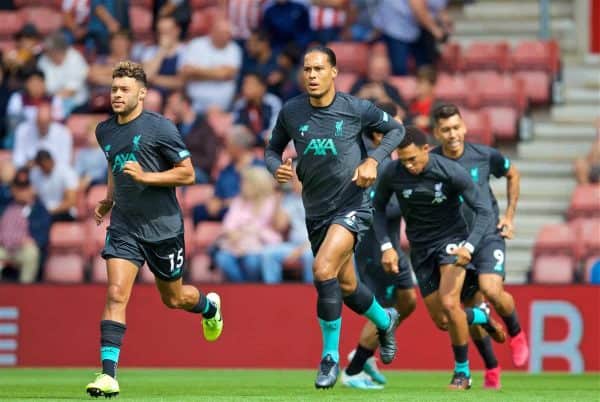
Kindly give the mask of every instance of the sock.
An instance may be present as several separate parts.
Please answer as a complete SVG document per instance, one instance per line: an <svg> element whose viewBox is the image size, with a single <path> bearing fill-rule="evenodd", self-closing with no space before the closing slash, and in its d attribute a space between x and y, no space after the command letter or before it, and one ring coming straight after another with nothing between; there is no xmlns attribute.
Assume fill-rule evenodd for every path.
<svg viewBox="0 0 600 402"><path fill-rule="evenodd" d="M204 318L213 318L215 315L217 310L215 305L207 299L203 293L200 293L199 301L192 309L187 311L194 313L202 314Z"/></svg>
<svg viewBox="0 0 600 402"><path fill-rule="evenodd" d="M102 320L100 324L101 336L101 346L100 351L102 366L102 373L109 375L114 378L116 378L116 368L117 368L122 341L126 328L125 324L110 320Z"/></svg>
<svg viewBox="0 0 600 402"><path fill-rule="evenodd" d="M373 296L371 305L364 315L372 321L378 329L382 330L386 330L390 327L391 323L390 317L386 310L380 305Z"/></svg>
<svg viewBox="0 0 600 402"><path fill-rule="evenodd" d="M341 327L342 295L338 280L335 278L324 281L315 281L315 285L318 294L317 307L317 313L322 334L323 345L322 358L328 354L332 357L334 361L339 362L339 342Z"/></svg>
<svg viewBox="0 0 600 402"><path fill-rule="evenodd" d="M359 344L356 349L355 355L349 365L346 369L346 373L349 375L355 375L361 372L366 362L375 352L364 347Z"/></svg>
<svg viewBox="0 0 600 402"><path fill-rule="evenodd" d="M488 318L486 314L482 310L477 307L471 308L464 308L467 317L467 321L468 325L473 325L488 324Z"/></svg>
<svg viewBox="0 0 600 402"><path fill-rule="evenodd" d="M343 298L344 303L352 310L358 314L364 315L367 310L371 307L373 299L373 294L371 290L361 282L359 281L356 288L353 293Z"/></svg>
<svg viewBox="0 0 600 402"><path fill-rule="evenodd" d="M493 369L497 367L498 363L493 350L490 336L486 336L481 339L474 339L473 341L479 352L484 362L486 369Z"/></svg>
<svg viewBox="0 0 600 402"><path fill-rule="evenodd" d="M463 345L452 345L455 361L455 367L454 371L458 373L463 372L466 376L470 376L469 364L468 359L468 343Z"/></svg>
<svg viewBox="0 0 600 402"><path fill-rule="evenodd" d="M510 336L513 337L517 335L521 332L521 329L519 321L516 310L515 308L512 313L507 316L506 317L502 316L501 317L505 324L507 328L507 330Z"/></svg>

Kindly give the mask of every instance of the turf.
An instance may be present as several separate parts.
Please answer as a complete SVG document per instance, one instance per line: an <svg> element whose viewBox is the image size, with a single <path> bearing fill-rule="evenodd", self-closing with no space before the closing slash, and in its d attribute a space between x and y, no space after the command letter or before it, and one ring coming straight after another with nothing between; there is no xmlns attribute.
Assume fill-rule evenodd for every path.
<svg viewBox="0 0 600 402"><path fill-rule="evenodd" d="M367 391L347 389L339 382L333 390L317 391L313 388L314 372L306 370L225 370L121 369L119 373L121 392L116 401L347 401L554 401L600 401L600 376L596 374L576 375L554 374L530 375L519 373L503 373L503 388L500 392L481 389L482 376L480 372L474 373L474 387L468 391L448 391L444 388L449 381L449 373L433 372L385 372L389 383L383 391ZM84 392L84 386L93 379L94 369L0 369L0 401L20 401L33 400L56 401L91 400Z"/></svg>

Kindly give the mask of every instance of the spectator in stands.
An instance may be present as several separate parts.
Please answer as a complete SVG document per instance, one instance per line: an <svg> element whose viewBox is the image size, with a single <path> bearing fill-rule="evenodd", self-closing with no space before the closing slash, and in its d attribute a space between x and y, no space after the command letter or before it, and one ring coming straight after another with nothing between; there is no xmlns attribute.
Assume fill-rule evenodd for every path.
<svg viewBox="0 0 600 402"><path fill-rule="evenodd" d="M396 87L389 83L389 79L391 75L390 63L388 59L385 55L377 54L372 54L369 60L367 75L358 79L351 88L350 93L361 98L370 100L376 103L393 102L400 108L400 112L401 119L406 113L407 107L401 95Z"/></svg>
<svg viewBox="0 0 600 402"><path fill-rule="evenodd" d="M447 34L445 27L437 19L441 12L446 8L447 0L382 0L378 5L373 17L373 25L381 31L383 40L386 44L394 75L406 75L408 71L407 63L410 55L414 58L417 67L435 63L431 58L431 49L419 42L422 26L431 34L436 41L442 41Z"/></svg>
<svg viewBox="0 0 600 402"><path fill-rule="evenodd" d="M233 107L234 123L245 125L251 130L255 137L255 145L260 146L264 146L275 124L278 114L282 107L281 100L276 96L267 92L267 87L265 82L259 74L255 73L248 73L243 79L240 99L236 101Z"/></svg>
<svg viewBox="0 0 600 402"><path fill-rule="evenodd" d="M19 282L24 283L31 283L35 281L39 272L41 255L48 243L50 225L51 221L50 216L43 205L37 197L31 185L27 169L20 169L16 173L11 185L12 200L4 210L0 219L0 274L7 265L19 269Z"/></svg>
<svg viewBox="0 0 600 402"><path fill-rule="evenodd" d="M173 19L176 25L181 28L177 33L179 39L183 40L186 36L191 19L192 12L189 0L154 0L153 9L153 26L159 31L158 25L161 18L169 17Z"/></svg>
<svg viewBox="0 0 600 402"><path fill-rule="evenodd" d="M186 90L188 95L193 101L197 112L204 113L210 107L217 107L223 110L228 110L235 94L235 81L242 62L242 53L239 47L231 38L231 25L225 18L219 17L214 22L209 35L190 41L183 54L182 67L179 71L186 83Z"/></svg>
<svg viewBox="0 0 600 402"><path fill-rule="evenodd" d="M310 26L308 10L306 6L289 0L277 0L265 10L262 25L269 35L274 52L279 53L288 43L292 43L304 50L312 39L312 33Z"/></svg>
<svg viewBox="0 0 600 402"><path fill-rule="evenodd" d="M313 32L313 39L321 44L325 45L331 42L340 40L340 34L346 25L347 19L347 15L350 9L351 0L311 0L310 13L310 25Z"/></svg>
<svg viewBox="0 0 600 402"><path fill-rule="evenodd" d="M41 149L36 155L34 168L31 171L31 181L36 192L52 217L52 222L61 221L73 221L76 216L76 202L77 192L79 184L77 175L73 169L68 165L60 165L55 162L49 151Z"/></svg>
<svg viewBox="0 0 600 402"><path fill-rule="evenodd" d="M4 144L7 133L7 125L8 121L7 116L7 111L8 101L11 96L11 91L6 81L4 71L1 65L2 56L0 52L0 148Z"/></svg>
<svg viewBox="0 0 600 402"><path fill-rule="evenodd" d="M160 91L163 96L167 96L172 91L181 89L183 86L183 80L181 76L176 73L180 65L185 47L179 39L181 30L173 16L165 16L159 18L157 24L157 45L147 49L142 56L142 61L149 84Z"/></svg>
<svg viewBox="0 0 600 402"><path fill-rule="evenodd" d="M90 0L91 15L89 20L88 29L88 34L89 40L94 48L96 54L108 54L109 50L109 46L110 34L115 33L122 29L130 30L129 9L129 0Z"/></svg>
<svg viewBox="0 0 600 402"><path fill-rule="evenodd" d="M410 105L409 110L413 126L414 125L426 132L430 133L432 128L431 115L432 108L435 100L434 95L434 91L437 78L437 72L433 66L426 65L421 67L417 70L416 81L416 98Z"/></svg>
<svg viewBox="0 0 600 402"><path fill-rule="evenodd" d="M585 157L576 159L574 168L576 179L579 184L600 183L600 137L596 139L589 152Z"/></svg>
<svg viewBox="0 0 600 402"><path fill-rule="evenodd" d="M62 120L64 116L61 99L56 96L51 96L47 93L46 88L44 73L36 68L27 71L23 71L24 77L24 86L23 90L15 92L9 97L7 108L7 129L9 136L13 135L18 125L23 122L35 122L39 105L43 103L50 103L52 107L52 117L56 120Z"/></svg>
<svg viewBox="0 0 600 402"><path fill-rule="evenodd" d="M88 26L91 10L89 0L62 0L63 31L71 44L78 43L84 43L88 33Z"/></svg>
<svg viewBox="0 0 600 402"><path fill-rule="evenodd" d="M86 83L86 79L88 72L88 66L82 55L70 45L68 43L63 33L58 32L48 37L45 43L45 51L38 62L38 66L44 73L47 89L50 94L60 97L66 114L67 115L75 109L84 106L88 99L88 89Z"/></svg>
<svg viewBox="0 0 600 402"><path fill-rule="evenodd" d="M241 79L243 79L248 72L255 72L265 78L269 81L270 76L278 69L277 55L272 51L267 31L261 29L252 32L245 44L245 48L247 56L244 60L244 62L240 76L240 87L241 85Z"/></svg>
<svg viewBox="0 0 600 402"><path fill-rule="evenodd" d="M221 151L222 145L214 130L207 121L204 116L196 112L192 106L192 100L180 90L171 94L167 100L165 108L165 116L171 119L177 126L183 138L185 144L191 155L191 159L195 170L196 183L200 184L209 183L211 180L211 172L216 163L217 158Z"/></svg>
<svg viewBox="0 0 600 402"><path fill-rule="evenodd" d="M161 92L155 89L151 88L152 89L148 89L146 95L144 99L144 110L150 111L156 113L162 114L163 110L163 98Z"/></svg>
<svg viewBox="0 0 600 402"><path fill-rule="evenodd" d="M39 56L42 51L41 40L41 36L35 25L28 23L22 27L20 31L15 34L15 48L7 52L3 58L3 62L7 75L7 80L12 88L19 86L24 72L32 70L37 64Z"/></svg>
<svg viewBox="0 0 600 402"><path fill-rule="evenodd" d="M66 126L60 123L53 121L51 107L50 103L44 102L39 105L35 121L25 121L18 126L15 133L15 143L13 153L13 162L16 167L29 166L33 166L33 160L39 150L44 149L48 150L56 161L62 165L70 165L73 147L71 134Z"/></svg>
<svg viewBox="0 0 600 402"><path fill-rule="evenodd" d="M278 228L285 228L287 233L286 241L268 246L264 249L261 255L262 276L264 283L278 283L282 281L283 264L288 263L295 263L299 262L302 270L302 280L307 283L313 283L312 263L314 259L308 238L305 220L305 213L301 196L302 186L295 174L279 203L280 212L276 215L276 219L281 220L274 225Z"/></svg>
<svg viewBox="0 0 600 402"><path fill-rule="evenodd" d="M247 167L241 171L241 193L233 199L230 208L223 219L223 230L214 259L215 263L222 271L228 281L235 282L251 281L256 282L261 279L261 252L264 247L281 242L281 236L274 226L274 221L278 199L274 187L275 183L268 171L263 167Z"/></svg>
<svg viewBox="0 0 600 402"><path fill-rule="evenodd" d="M99 146L95 134L95 129L100 120L90 122L87 128L86 145L77 149L74 161L74 169L79 178L79 191L83 192L87 191L89 187L98 184L105 184L107 179L107 168L106 157L103 151Z"/></svg>
<svg viewBox="0 0 600 402"><path fill-rule="evenodd" d="M295 44L290 44L281 51L277 58L278 67L276 71L270 74L267 79L270 91L276 94L284 101L289 99L303 92L303 85L299 85L298 77L302 70L298 65L302 56L302 52Z"/></svg>
<svg viewBox="0 0 600 402"><path fill-rule="evenodd" d="M214 195L206 204L202 204L194 207L194 223L207 220L218 221L222 220L230 205L233 198L239 194L240 188L240 172L247 167L253 165L264 166L264 161L255 157L252 149L254 142L254 137L247 127L239 125L234 125L226 140L226 150L231 161L219 174L216 181Z"/></svg>
<svg viewBox="0 0 600 402"><path fill-rule="evenodd" d="M109 45L110 50L109 54L96 57L93 63L89 68L87 79L90 84L96 87L100 87L108 93L112 83L112 72L116 64L121 61L131 59L132 36L129 31L123 29L111 34Z"/></svg>

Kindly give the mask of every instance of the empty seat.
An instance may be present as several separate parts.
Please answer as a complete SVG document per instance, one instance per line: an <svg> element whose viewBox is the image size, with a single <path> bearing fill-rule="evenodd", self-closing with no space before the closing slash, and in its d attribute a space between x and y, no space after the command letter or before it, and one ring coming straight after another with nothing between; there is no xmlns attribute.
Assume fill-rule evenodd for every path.
<svg viewBox="0 0 600 402"><path fill-rule="evenodd" d="M357 75L353 73L339 73L335 80L335 86L337 91L342 92L349 93L352 87L357 79Z"/></svg>
<svg viewBox="0 0 600 402"><path fill-rule="evenodd" d="M197 254L190 259L189 270L189 280L194 283L218 283L223 282L223 277L222 273L218 270L211 270L211 261L209 256L205 254Z"/></svg>
<svg viewBox="0 0 600 402"><path fill-rule="evenodd" d="M88 215L93 217L94 211L98 203L102 200L106 198L107 194L107 186L105 185L98 184L89 188L86 198L86 202L87 212Z"/></svg>
<svg viewBox="0 0 600 402"><path fill-rule="evenodd" d="M152 13L149 8L138 6L131 6L129 10L130 20L132 33L137 40L153 39L152 26Z"/></svg>
<svg viewBox="0 0 600 402"><path fill-rule="evenodd" d="M212 26L215 16L218 12L218 9L215 7L205 7L201 9L196 9L193 11L190 23L188 30L188 34L189 40L199 36L203 36L208 34Z"/></svg>
<svg viewBox="0 0 600 402"><path fill-rule="evenodd" d="M0 37L4 37L7 39L13 39L13 37L22 27L24 23L23 19L19 13L14 11L6 11L0 10L0 21L3 21L0 25Z"/></svg>
<svg viewBox="0 0 600 402"><path fill-rule="evenodd" d="M367 66L369 58L369 47L365 43L347 42L332 42L327 45L336 53L337 65L340 70L348 73L350 72L360 74L365 74L367 70Z"/></svg>
<svg viewBox="0 0 600 402"><path fill-rule="evenodd" d="M107 277L107 273L106 262L100 255L96 255L98 256L93 257L92 262L91 281L94 283L107 283L108 278Z"/></svg>
<svg viewBox="0 0 600 402"><path fill-rule="evenodd" d="M513 107L509 106L491 106L480 109L484 112L488 114L494 139L509 140L516 140L519 132L520 113Z"/></svg>
<svg viewBox="0 0 600 402"><path fill-rule="evenodd" d="M568 213L570 219L585 216L591 217L592 216L600 216L600 184L590 184L586 185L578 185L573 193Z"/></svg>
<svg viewBox="0 0 600 402"><path fill-rule="evenodd" d="M221 222L200 222L197 226L194 233L194 252L196 253L205 251L212 246L221 234L222 230L222 226Z"/></svg>
<svg viewBox="0 0 600 402"><path fill-rule="evenodd" d="M52 224L50 231L50 248L51 252L59 252L63 253L68 252L76 252L83 253L85 243L88 237L88 232L86 229L86 224L78 222L57 222Z"/></svg>
<svg viewBox="0 0 600 402"><path fill-rule="evenodd" d="M46 262L44 270L44 281L58 283L81 283L84 279L84 258L79 254L69 253L67 254L58 254L50 255Z"/></svg>
<svg viewBox="0 0 600 402"><path fill-rule="evenodd" d="M477 88L462 75L456 75L440 74L438 77L435 88L435 96L437 100L449 102L468 108L479 108L479 100Z"/></svg>
<svg viewBox="0 0 600 402"><path fill-rule="evenodd" d="M588 258L584 264L584 282L595 284L600 284L600 255L596 255Z"/></svg>
<svg viewBox="0 0 600 402"><path fill-rule="evenodd" d="M578 258L584 258L592 255L596 255L600 254L600 218L582 218L573 222L574 229L577 234L577 242L579 249Z"/></svg>
<svg viewBox="0 0 600 402"><path fill-rule="evenodd" d="M465 71L476 70L485 70L506 71L509 66L509 45L505 42L500 42L496 43L490 42L474 42L469 45L463 53L463 68Z"/></svg>
<svg viewBox="0 0 600 402"><path fill-rule="evenodd" d="M407 103L415 100L416 96L416 81L415 77L411 76L394 76L389 79L390 84L394 86L400 93L402 97Z"/></svg>
<svg viewBox="0 0 600 402"><path fill-rule="evenodd" d="M461 70L463 66L463 64L460 44L455 42L449 42L444 45L441 50L440 58L438 62L438 70L451 73L455 73Z"/></svg>
<svg viewBox="0 0 600 402"><path fill-rule="evenodd" d="M56 31L62 26L62 15L58 10L46 7L27 7L20 10L21 15L24 22L33 23L42 35L47 35Z"/></svg>
<svg viewBox="0 0 600 402"><path fill-rule="evenodd" d="M560 68L560 52L558 44L555 40L546 41L538 40L526 40L518 43L511 52L511 60L512 68L516 71L544 71L548 73L553 78L558 72Z"/></svg>
<svg viewBox="0 0 600 402"><path fill-rule="evenodd" d="M536 258L533 268L532 275L532 280L534 283L549 284L564 284L571 283L574 278L574 271L575 265L571 257L562 255L545 255Z"/></svg>
<svg viewBox="0 0 600 402"><path fill-rule="evenodd" d="M183 198L183 202L182 207L184 210L184 215L188 216L192 214L191 213L194 207L200 204L203 204L209 200L213 196L214 192L214 187L210 184L196 184L198 185L189 186L184 189L182 193Z"/></svg>
<svg viewBox="0 0 600 402"><path fill-rule="evenodd" d="M528 101L532 104L541 105L545 105L549 104L551 91L551 81L548 73L541 71L519 71L514 74L514 76L522 80L524 84L524 91Z"/></svg>
<svg viewBox="0 0 600 402"><path fill-rule="evenodd" d="M577 239L576 232L572 226L568 224L549 224L543 226L537 236L534 248L534 253L536 256L553 254L560 254L572 256L576 256Z"/></svg>
<svg viewBox="0 0 600 402"><path fill-rule="evenodd" d="M480 98L479 100L482 106L511 106L521 113L526 109L527 105L523 80L510 74L502 74L492 71L475 71L467 74L467 79L478 88Z"/></svg>
<svg viewBox="0 0 600 402"><path fill-rule="evenodd" d="M489 146L493 144L494 140L493 135L491 121L488 113L484 111L477 111L466 109L461 109L461 115L467 127L466 141L487 145Z"/></svg>
<svg viewBox="0 0 600 402"><path fill-rule="evenodd" d="M88 238L85 245L85 251L89 256L94 257L100 254L101 251L105 245L107 233L107 229L109 225L109 219L106 219L98 226L92 218L87 221L88 229Z"/></svg>

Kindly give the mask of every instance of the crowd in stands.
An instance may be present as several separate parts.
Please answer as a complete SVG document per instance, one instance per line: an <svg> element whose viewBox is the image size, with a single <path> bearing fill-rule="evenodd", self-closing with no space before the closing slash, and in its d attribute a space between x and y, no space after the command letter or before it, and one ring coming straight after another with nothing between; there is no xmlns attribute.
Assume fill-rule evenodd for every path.
<svg viewBox="0 0 600 402"><path fill-rule="evenodd" d="M284 278L312 282L312 255L305 231L299 181L284 188L277 187L263 165L263 150L282 104L303 91L301 62L304 50L313 43L331 44L339 58L338 88L378 103L394 103L402 120L430 131L430 111L435 101L444 98L465 106L465 118L475 141L491 144L495 138L517 140L516 122L525 113L525 102L548 102L548 93L534 99L538 87L529 87L507 67L519 65L514 49L515 62L500 71L487 71L487 80L510 81L497 96L486 97L486 85L477 86L478 75L471 76L469 49L462 55L456 44L443 45L453 33L446 0L382 0L376 3L361 0L0 0L0 19L11 22L0 28L0 209L0 277L11 277L25 283L41 280L102 280L98 262L103 227L94 228L91 219L94 203L104 195L107 172L106 159L94 136L95 125L110 114L111 67L127 58L143 64L150 85L144 108L165 115L176 124L191 154L196 173L196 185L178 190L186 226L186 243L190 280L209 280L281 282ZM543 43L540 52L544 54L517 71L541 70L548 84L554 77L552 43ZM512 124L507 133L495 124L506 120L509 109ZM512 57L507 48L497 45L499 57ZM66 268L70 261L82 268Z"/></svg>

